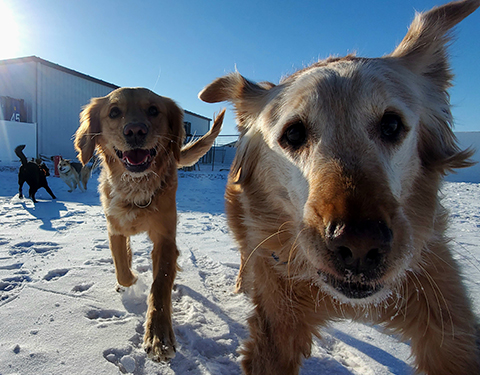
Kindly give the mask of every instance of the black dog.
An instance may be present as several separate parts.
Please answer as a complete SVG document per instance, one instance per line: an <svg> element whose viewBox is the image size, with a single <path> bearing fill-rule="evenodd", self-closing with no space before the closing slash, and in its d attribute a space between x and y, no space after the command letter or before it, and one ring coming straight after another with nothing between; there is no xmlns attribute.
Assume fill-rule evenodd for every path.
<svg viewBox="0 0 480 375"><path fill-rule="evenodd" d="M25 147L25 145L18 145L15 150L16 155L20 158L22 164L20 168L18 177L19 191L19 198L23 198L22 188L25 181L30 186L29 195L33 202L36 203L35 195L38 190L42 187L50 194L53 199L57 199L56 198L49 186L47 182L46 177L50 175L49 170L44 163L38 164L34 162L28 162L25 156L22 151Z"/></svg>

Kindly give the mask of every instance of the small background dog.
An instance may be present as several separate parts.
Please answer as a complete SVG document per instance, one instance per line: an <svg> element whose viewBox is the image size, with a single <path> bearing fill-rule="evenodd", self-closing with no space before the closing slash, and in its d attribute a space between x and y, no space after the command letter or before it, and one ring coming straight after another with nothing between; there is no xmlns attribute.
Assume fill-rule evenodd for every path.
<svg viewBox="0 0 480 375"><path fill-rule="evenodd" d="M25 182L29 185L29 195L33 202L36 203L35 195L38 190L43 187L50 195L53 199L57 199L48 185L46 177L50 175L49 170L43 161L39 164L34 162L29 162L23 152L25 145L20 145L15 148L15 153L20 159L22 164L19 170L18 178L19 190L19 198L23 198L23 194L22 189Z"/></svg>
<svg viewBox="0 0 480 375"><path fill-rule="evenodd" d="M69 193L76 189L77 185L83 191L87 191L87 184L92 172L92 167L88 165L83 165L77 162L71 162L70 160L61 158L58 164L58 169L60 178L70 187Z"/></svg>
<svg viewBox="0 0 480 375"><path fill-rule="evenodd" d="M241 265L236 286L251 295L255 308L249 320L250 338L244 343L242 364L245 373L259 375L298 374L302 359L310 354L313 335L319 336L318 328L335 319L349 318L385 327L410 344L417 372L432 375L480 375L480 334L476 317L445 233L448 215L441 204L439 191L444 175L453 169L471 166L472 150L460 150L451 128L452 118L447 90L452 82L447 50L451 28L478 8L480 0L453 2L416 16L405 37L392 53L381 58L343 57L320 61L285 78L278 84L254 83L235 73L217 79L200 93L200 98L208 102L230 101L235 105L240 136L226 191L226 210L229 224L240 247Z"/></svg>

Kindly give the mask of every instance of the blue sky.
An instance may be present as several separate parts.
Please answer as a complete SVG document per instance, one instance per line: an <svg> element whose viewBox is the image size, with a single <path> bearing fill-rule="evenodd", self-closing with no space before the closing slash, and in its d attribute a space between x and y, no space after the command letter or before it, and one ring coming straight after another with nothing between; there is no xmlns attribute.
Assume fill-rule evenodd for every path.
<svg viewBox="0 0 480 375"><path fill-rule="evenodd" d="M120 86L144 86L162 95L171 97L185 109L209 117L222 108L222 104L209 104L201 102L197 97L198 92L215 78L235 70L251 80L278 82L280 78L321 58L355 52L360 56L377 57L391 52L404 36L416 10L423 11L445 2L441 0L413 0L277 1L244 0L240 1L190 1L36 0L0 0L0 59L33 55ZM480 122L477 112L480 102L480 9L461 23L456 29L456 40L450 50L456 86L450 91L457 131L480 130ZM236 134L233 114L230 109L222 134Z"/></svg>

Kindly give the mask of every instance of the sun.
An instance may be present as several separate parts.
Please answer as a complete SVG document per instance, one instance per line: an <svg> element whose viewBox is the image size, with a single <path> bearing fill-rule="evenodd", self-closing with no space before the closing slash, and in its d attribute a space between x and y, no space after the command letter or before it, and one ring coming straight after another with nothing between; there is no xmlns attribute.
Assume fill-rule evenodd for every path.
<svg viewBox="0 0 480 375"><path fill-rule="evenodd" d="M0 1L0 59L18 57L18 53L20 50L20 34L16 18L14 13L7 3L1 0Z"/></svg>

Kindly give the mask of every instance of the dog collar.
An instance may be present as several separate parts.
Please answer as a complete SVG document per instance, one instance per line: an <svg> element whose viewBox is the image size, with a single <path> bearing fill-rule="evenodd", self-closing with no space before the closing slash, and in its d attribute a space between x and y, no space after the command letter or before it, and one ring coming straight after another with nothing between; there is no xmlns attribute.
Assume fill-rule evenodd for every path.
<svg viewBox="0 0 480 375"><path fill-rule="evenodd" d="M153 196L151 196L149 200L146 204L138 204L138 203L134 201L135 206L142 209L145 208L146 208L151 204Z"/></svg>

